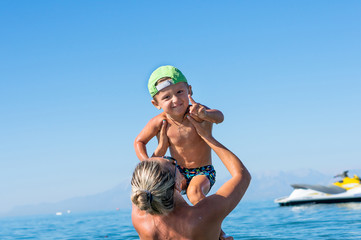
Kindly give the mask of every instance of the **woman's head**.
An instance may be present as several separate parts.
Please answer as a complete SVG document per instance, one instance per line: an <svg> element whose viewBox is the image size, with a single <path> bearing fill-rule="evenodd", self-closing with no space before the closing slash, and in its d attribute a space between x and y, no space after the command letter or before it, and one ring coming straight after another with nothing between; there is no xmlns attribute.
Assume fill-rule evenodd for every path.
<svg viewBox="0 0 361 240"><path fill-rule="evenodd" d="M151 214L165 214L173 210L174 204L173 196L175 183L175 169L171 167L171 164L164 160L148 160L140 162L134 170L131 182L132 190L131 201L141 210L143 210Z"/></svg>

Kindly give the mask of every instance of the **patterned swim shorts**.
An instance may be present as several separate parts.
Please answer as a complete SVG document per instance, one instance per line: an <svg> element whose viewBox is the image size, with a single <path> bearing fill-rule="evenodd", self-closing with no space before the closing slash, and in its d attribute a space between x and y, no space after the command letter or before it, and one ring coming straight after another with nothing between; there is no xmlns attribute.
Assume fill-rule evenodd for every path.
<svg viewBox="0 0 361 240"><path fill-rule="evenodd" d="M211 189L215 182L216 178L216 172L213 166L214 165L201 166L203 167L195 168L187 168L177 165L177 166L179 170L186 179L187 181L187 187L194 176L200 175L204 175L209 179L210 183L210 189Z"/></svg>

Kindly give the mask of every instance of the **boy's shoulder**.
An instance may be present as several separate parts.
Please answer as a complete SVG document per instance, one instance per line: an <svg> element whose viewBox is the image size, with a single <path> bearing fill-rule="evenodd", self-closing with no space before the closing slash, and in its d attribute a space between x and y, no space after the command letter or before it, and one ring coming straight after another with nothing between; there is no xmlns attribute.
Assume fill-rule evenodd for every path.
<svg viewBox="0 0 361 240"><path fill-rule="evenodd" d="M162 121L165 119L167 119L167 117L165 113L163 112L159 114L152 118L148 123L149 124L154 125L156 126L161 125Z"/></svg>
<svg viewBox="0 0 361 240"><path fill-rule="evenodd" d="M162 119L167 119L167 117L165 113L166 112L161 112L161 113L152 118L153 119L159 119L164 120Z"/></svg>

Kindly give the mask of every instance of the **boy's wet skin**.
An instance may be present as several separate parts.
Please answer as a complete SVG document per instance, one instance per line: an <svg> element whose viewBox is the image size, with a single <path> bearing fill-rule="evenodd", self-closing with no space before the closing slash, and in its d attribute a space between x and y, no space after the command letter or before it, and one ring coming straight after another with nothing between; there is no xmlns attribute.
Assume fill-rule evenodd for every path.
<svg viewBox="0 0 361 240"><path fill-rule="evenodd" d="M211 148L199 135L194 126L187 117L189 115L198 122L206 121L210 123L221 123L224 118L221 111L214 109L210 109L194 100L191 95L192 93L192 88L187 82L183 74L177 69L171 66L163 66L153 72L149 81L148 86L150 93L153 98L151 101L155 107L163 112L151 119L137 137L134 143L137 156L142 161L149 158L146 147L147 143L156 135L158 139L158 146L151 157L161 157L165 155L168 149L172 157L177 159L179 166L186 168L181 172L187 179L187 196L191 203L194 205L204 198L214 184L215 178L215 172L212 165Z"/></svg>

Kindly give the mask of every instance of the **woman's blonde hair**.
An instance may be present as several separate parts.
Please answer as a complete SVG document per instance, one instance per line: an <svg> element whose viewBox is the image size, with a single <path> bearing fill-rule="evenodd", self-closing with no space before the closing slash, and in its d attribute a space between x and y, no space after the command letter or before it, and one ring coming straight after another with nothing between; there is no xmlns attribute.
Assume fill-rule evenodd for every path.
<svg viewBox="0 0 361 240"><path fill-rule="evenodd" d="M169 168L168 164L162 164L158 161L151 160L147 160L139 163L134 170L133 175L131 182L132 190L131 200L138 208L147 212L151 214L165 214L173 210L174 205L174 201L173 197L175 182L175 173Z"/></svg>

